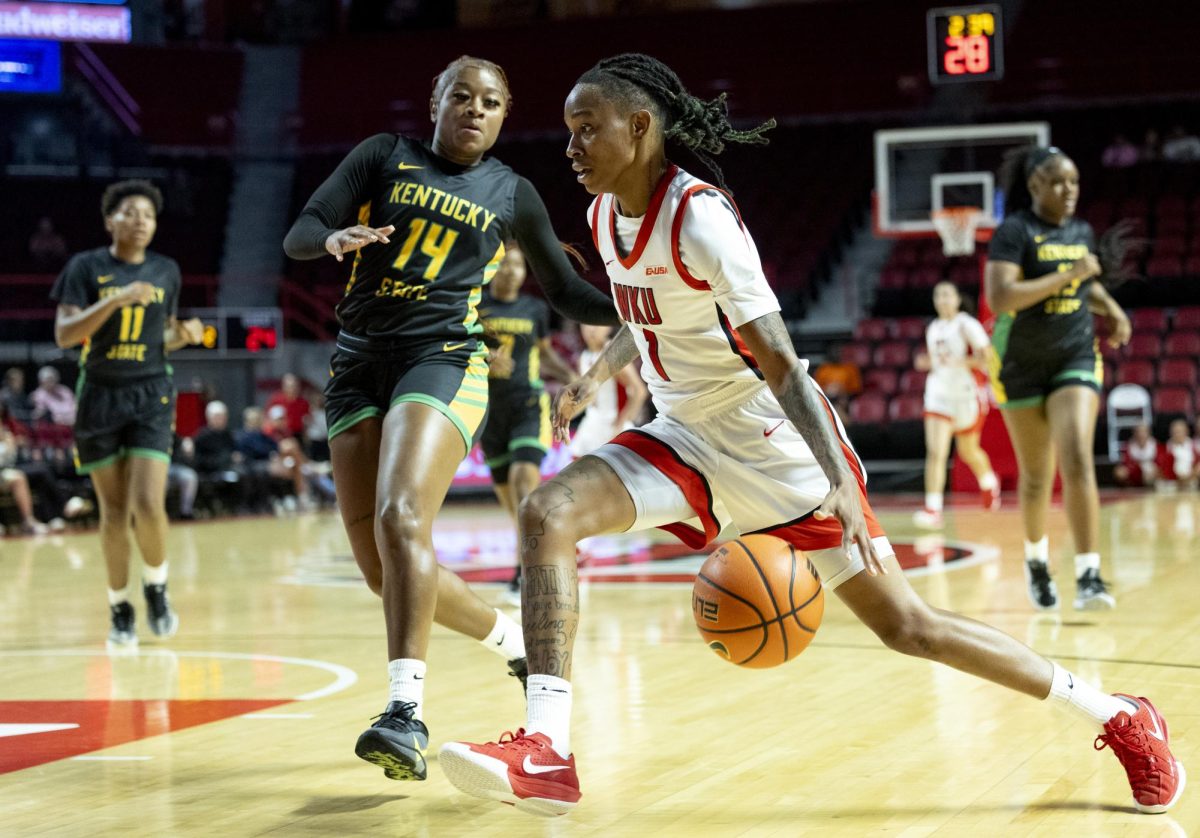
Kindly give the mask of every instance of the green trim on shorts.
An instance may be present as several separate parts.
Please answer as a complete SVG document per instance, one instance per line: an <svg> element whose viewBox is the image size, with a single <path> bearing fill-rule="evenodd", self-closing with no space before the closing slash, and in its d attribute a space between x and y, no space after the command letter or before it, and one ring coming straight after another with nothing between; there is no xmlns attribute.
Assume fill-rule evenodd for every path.
<svg viewBox="0 0 1200 838"><path fill-rule="evenodd" d="M1009 340L1012 327L1014 322L1014 317L1010 314L1006 313L999 315L996 319L992 339L992 344L995 351L998 356L1002 360L1005 354Z"/></svg>
<svg viewBox="0 0 1200 838"><path fill-rule="evenodd" d="M462 419L454 413L449 406L434 398L422 393L408 393L398 397L391 402L390 408L402 403L414 403L426 405L445 415L454 425L461 435L468 454L473 444L473 439ZM486 403L477 406L486 407Z"/></svg>
<svg viewBox="0 0 1200 838"><path fill-rule="evenodd" d="M1001 410L1026 408L1041 405L1046 401L1046 396L1035 396L1022 399L1014 400L1008 400L998 405Z"/></svg>
<svg viewBox="0 0 1200 838"><path fill-rule="evenodd" d="M123 449L118 453L127 457L137 457L154 460L170 464L171 458L169 454L158 450L145 448L130 448L128 449Z"/></svg>
<svg viewBox="0 0 1200 838"><path fill-rule="evenodd" d="M544 452L548 450L546 445L537 437L531 437L527 436L513 438L508 445L508 450L511 452L520 448L535 448Z"/></svg>
<svg viewBox="0 0 1200 838"><path fill-rule="evenodd" d="M124 449L116 453L97 461L86 463L87 464L76 462L76 472L80 475L87 475L94 471L113 464L124 456Z"/></svg>
<svg viewBox="0 0 1200 838"><path fill-rule="evenodd" d="M1072 381L1082 381L1100 387L1101 383L1093 371L1083 370L1066 370L1052 377L1051 384Z"/></svg>
<svg viewBox="0 0 1200 838"><path fill-rule="evenodd" d="M511 463L512 459L511 453L506 453L504 454L489 458L485 458L485 463L489 468L493 468Z"/></svg>
<svg viewBox="0 0 1200 838"><path fill-rule="evenodd" d="M328 439L331 440L336 436L354 425L364 420L373 416L382 416L383 412L379 408L372 406L368 406L360 409L338 420L328 431Z"/></svg>

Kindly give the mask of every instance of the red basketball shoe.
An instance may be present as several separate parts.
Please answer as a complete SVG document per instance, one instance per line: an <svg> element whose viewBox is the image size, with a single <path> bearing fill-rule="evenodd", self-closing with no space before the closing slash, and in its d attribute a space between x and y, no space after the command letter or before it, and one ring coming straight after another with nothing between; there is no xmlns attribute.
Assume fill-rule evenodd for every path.
<svg viewBox="0 0 1200 838"><path fill-rule="evenodd" d="M473 796L500 801L532 814L547 816L563 815L575 807L581 796L574 756L564 759L554 750L548 737L540 733L526 734L523 728L515 733L505 732L498 741L482 744L448 742L439 750L439 763L444 773L459 790Z"/></svg>
<svg viewBox="0 0 1200 838"><path fill-rule="evenodd" d="M985 510L994 511L1000 509L1001 505L1001 495L999 486L998 485L988 490L981 490L981 497L982 505Z"/></svg>
<svg viewBox="0 0 1200 838"><path fill-rule="evenodd" d="M1132 715L1122 711L1104 724L1105 733L1096 738L1094 745L1098 751L1110 747L1125 769L1131 787L1136 808L1143 813L1162 813L1173 807L1186 785L1186 775L1182 764L1174 759L1168 744L1169 739L1166 721L1148 699L1121 694L1115 694L1121 698L1137 704L1139 709Z"/></svg>

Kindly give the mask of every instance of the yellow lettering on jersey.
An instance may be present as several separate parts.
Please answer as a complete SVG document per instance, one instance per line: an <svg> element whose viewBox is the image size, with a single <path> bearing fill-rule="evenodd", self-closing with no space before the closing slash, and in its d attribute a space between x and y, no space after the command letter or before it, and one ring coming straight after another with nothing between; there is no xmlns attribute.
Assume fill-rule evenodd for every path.
<svg viewBox="0 0 1200 838"><path fill-rule="evenodd" d="M123 293L124 288L120 287L111 287L99 289L99 299L103 300L112 297L118 296ZM152 302L164 303L165 299L165 289L155 287Z"/></svg>
<svg viewBox="0 0 1200 838"><path fill-rule="evenodd" d="M1082 300L1076 299L1062 299L1052 298L1045 301L1044 308L1044 313L1049 314L1070 314L1079 310L1083 304Z"/></svg>
<svg viewBox="0 0 1200 838"><path fill-rule="evenodd" d="M1086 245L1069 245L1053 243L1039 245L1037 252L1038 259L1045 262L1058 261L1074 261L1082 258L1087 255L1088 249Z"/></svg>
<svg viewBox="0 0 1200 838"><path fill-rule="evenodd" d="M534 323L531 319L503 317L494 317L484 319L485 326L491 331L498 334L531 334L534 329Z"/></svg>
<svg viewBox="0 0 1200 838"><path fill-rule="evenodd" d="M147 346L144 344L122 343L111 345L105 356L109 360L122 360L129 361L144 362Z"/></svg>
<svg viewBox="0 0 1200 838"><path fill-rule="evenodd" d="M498 216L484 207L467 199L447 193L435 187L410 182L394 183L389 196L389 203L402 205L417 206L439 213L482 231L486 231Z"/></svg>
<svg viewBox="0 0 1200 838"><path fill-rule="evenodd" d="M425 301L427 297L427 286L410 284L400 279L393 279L389 277L384 277L374 296L397 298L413 301Z"/></svg>

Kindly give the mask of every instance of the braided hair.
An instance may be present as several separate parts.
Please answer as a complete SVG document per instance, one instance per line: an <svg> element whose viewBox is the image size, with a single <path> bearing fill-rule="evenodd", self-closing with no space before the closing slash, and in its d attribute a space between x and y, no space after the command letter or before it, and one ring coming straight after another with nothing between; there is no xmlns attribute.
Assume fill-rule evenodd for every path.
<svg viewBox="0 0 1200 838"><path fill-rule="evenodd" d="M487 70L493 73L501 82L506 99L506 109L510 111L513 103L510 86L506 74L501 66L489 60L467 55L462 55L451 62L432 80L432 99L436 102L440 100L446 89L456 78L460 70L469 67Z"/></svg>
<svg viewBox="0 0 1200 838"><path fill-rule="evenodd" d="M1023 209L1032 209L1032 196L1028 188L1028 181L1037 169L1052 159L1067 159L1065 152L1054 146L1027 145L1006 152L997 176L1004 191L1005 216ZM1125 263L1127 256L1143 247L1146 241L1132 236L1133 224L1127 220L1120 220L1098 237L1095 255L1103 270L1098 279L1110 292L1137 275Z"/></svg>
<svg viewBox="0 0 1200 838"><path fill-rule="evenodd" d="M717 185L726 189L723 173L715 158L729 142L760 145L769 143L765 133L776 126L776 121L771 119L748 131L737 130L730 124L725 92L712 100L703 100L689 93L675 72L662 62L648 55L637 53L628 53L601 60L578 79L577 83L598 86L607 97L632 110L645 109L654 113L664 127L664 139L674 141L687 149L716 176Z"/></svg>

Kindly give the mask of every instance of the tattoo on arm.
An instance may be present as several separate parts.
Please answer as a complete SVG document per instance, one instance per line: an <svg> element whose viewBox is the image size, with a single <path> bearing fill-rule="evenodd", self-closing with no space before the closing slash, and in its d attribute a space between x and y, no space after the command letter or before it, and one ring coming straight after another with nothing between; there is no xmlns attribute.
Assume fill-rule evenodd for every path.
<svg viewBox="0 0 1200 838"><path fill-rule="evenodd" d="M774 393L786 415L804 439L832 485L836 486L850 477L848 466L827 405L801 364L796 362L781 384L774 388ZM771 348L790 355L794 353L794 348L782 319L777 316L761 318L759 329Z"/></svg>
<svg viewBox="0 0 1200 838"><path fill-rule="evenodd" d="M638 350L628 325L624 324L605 348L591 369L586 374L602 383L614 376L639 355Z"/></svg>

